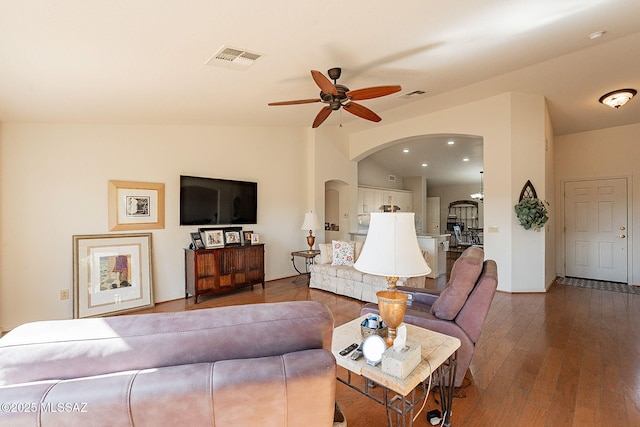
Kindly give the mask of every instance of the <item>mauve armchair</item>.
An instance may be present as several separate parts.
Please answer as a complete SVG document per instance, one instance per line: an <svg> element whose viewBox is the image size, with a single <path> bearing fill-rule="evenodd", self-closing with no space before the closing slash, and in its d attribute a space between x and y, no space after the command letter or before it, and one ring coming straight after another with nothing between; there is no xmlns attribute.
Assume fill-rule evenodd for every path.
<svg viewBox="0 0 640 427"><path fill-rule="evenodd" d="M492 260L484 260L484 250L479 247L470 247L463 252L453 265L449 281L446 286L439 294L433 290L404 287L398 287L399 291L409 293L411 297L404 320L407 323L459 338L462 344L457 353L457 369L454 384L455 388L461 386L470 364L497 287L498 280L496 263ZM379 313L377 304L369 303L362 307L360 314Z"/></svg>

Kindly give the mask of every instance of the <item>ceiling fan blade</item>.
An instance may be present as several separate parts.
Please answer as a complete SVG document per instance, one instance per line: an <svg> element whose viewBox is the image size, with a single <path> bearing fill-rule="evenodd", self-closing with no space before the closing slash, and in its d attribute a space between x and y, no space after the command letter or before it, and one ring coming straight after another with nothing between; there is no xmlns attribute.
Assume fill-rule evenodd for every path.
<svg viewBox="0 0 640 427"><path fill-rule="evenodd" d="M331 113L333 111L330 107L326 106L328 107L323 107L317 115L313 123L312 128L316 128L322 124L327 118Z"/></svg>
<svg viewBox="0 0 640 427"><path fill-rule="evenodd" d="M321 90L322 92L335 95L336 96L338 95L338 91L330 80L320 72L316 70L311 70L312 76L315 82Z"/></svg>
<svg viewBox="0 0 640 427"><path fill-rule="evenodd" d="M319 102L322 100L319 98L315 98L313 99L305 99L288 101L272 102L268 103L269 106L290 105L302 104Z"/></svg>
<svg viewBox="0 0 640 427"><path fill-rule="evenodd" d="M354 102L350 102L342 106L344 109L349 112L364 119L369 120L375 122L379 122L383 119L371 110L361 105Z"/></svg>
<svg viewBox="0 0 640 427"><path fill-rule="evenodd" d="M386 86L382 86L372 87L350 91L346 92L346 96L354 100L362 100L375 98L385 96L394 93L398 92L402 89L400 85L390 85Z"/></svg>

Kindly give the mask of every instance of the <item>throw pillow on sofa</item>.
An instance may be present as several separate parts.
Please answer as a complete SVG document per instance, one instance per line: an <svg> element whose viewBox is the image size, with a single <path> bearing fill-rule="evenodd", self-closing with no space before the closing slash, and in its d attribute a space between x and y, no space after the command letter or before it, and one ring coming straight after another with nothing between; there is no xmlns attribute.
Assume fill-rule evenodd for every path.
<svg viewBox="0 0 640 427"><path fill-rule="evenodd" d="M320 243L319 246L320 253L319 257L318 264L331 264L333 260L333 254L332 245L329 243Z"/></svg>
<svg viewBox="0 0 640 427"><path fill-rule="evenodd" d="M332 265L337 266L343 265L344 266L351 266L355 263L355 259L354 251L355 253L354 245L354 241L339 241L333 240L332 243L333 254L333 258Z"/></svg>
<svg viewBox="0 0 640 427"><path fill-rule="evenodd" d="M333 260L333 251L331 243L322 243L318 245L320 252L319 258L316 260L316 264L332 264ZM358 241L354 241L354 262L356 262L363 248L364 242Z"/></svg>

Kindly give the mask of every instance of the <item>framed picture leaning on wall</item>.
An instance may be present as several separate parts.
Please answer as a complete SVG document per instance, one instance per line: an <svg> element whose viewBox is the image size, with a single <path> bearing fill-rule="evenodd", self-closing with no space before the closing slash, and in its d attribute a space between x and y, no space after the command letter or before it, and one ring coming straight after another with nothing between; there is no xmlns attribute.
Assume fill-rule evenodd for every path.
<svg viewBox="0 0 640 427"><path fill-rule="evenodd" d="M154 306L152 279L151 254L151 233L130 234L82 235L73 235L73 271L74 293L74 318L96 317L121 313Z"/></svg>

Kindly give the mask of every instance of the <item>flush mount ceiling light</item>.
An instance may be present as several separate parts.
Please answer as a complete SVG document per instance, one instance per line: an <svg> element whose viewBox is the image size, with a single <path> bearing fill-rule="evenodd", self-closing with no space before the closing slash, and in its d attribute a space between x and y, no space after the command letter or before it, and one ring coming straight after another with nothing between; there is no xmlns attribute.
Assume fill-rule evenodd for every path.
<svg viewBox="0 0 640 427"><path fill-rule="evenodd" d="M602 96L599 100L599 102L616 109L624 105L632 98L638 93L635 89L621 89L606 94Z"/></svg>

